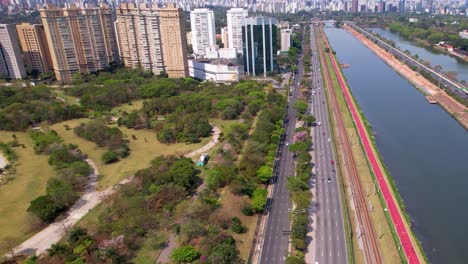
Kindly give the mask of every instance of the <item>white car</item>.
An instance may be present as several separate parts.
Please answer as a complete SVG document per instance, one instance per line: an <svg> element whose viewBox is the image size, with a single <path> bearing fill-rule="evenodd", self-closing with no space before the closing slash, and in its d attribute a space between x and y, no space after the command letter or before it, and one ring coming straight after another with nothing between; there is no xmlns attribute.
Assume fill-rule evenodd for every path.
<svg viewBox="0 0 468 264"><path fill-rule="evenodd" d="M320 126L321 126L321 122L317 122L317 125Z"/></svg>
<svg viewBox="0 0 468 264"><path fill-rule="evenodd" d="M332 141L330 140L332 139L328 138L328 142Z"/></svg>

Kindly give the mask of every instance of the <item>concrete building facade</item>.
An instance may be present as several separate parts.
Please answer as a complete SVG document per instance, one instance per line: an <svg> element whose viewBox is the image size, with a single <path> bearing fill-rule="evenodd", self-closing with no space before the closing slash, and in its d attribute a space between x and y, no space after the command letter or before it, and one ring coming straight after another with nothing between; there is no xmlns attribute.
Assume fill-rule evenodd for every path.
<svg viewBox="0 0 468 264"><path fill-rule="evenodd" d="M286 52L290 50L289 49L291 45L292 34L292 30L290 29L281 29L281 47L280 51L282 52Z"/></svg>
<svg viewBox="0 0 468 264"><path fill-rule="evenodd" d="M232 8L227 11L227 25L229 48L236 48L238 53L243 53L243 43L242 28L244 24L245 19L248 15L248 11L242 8Z"/></svg>
<svg viewBox="0 0 468 264"><path fill-rule="evenodd" d="M276 24L277 22L275 18L265 17L254 17L246 18L242 31L243 31L243 54L244 70L247 75L253 75L251 76L261 75L266 76L268 72L273 72L277 70L277 29Z"/></svg>
<svg viewBox="0 0 468 264"><path fill-rule="evenodd" d="M180 78L189 76L188 68L187 49L187 44L186 33L184 25L183 11L181 8L177 8L174 4L168 4L166 8L162 8L158 10L160 18L160 34L163 52L163 58L165 69L170 78Z"/></svg>
<svg viewBox="0 0 468 264"><path fill-rule="evenodd" d="M26 72L24 67L24 63L22 58L16 33L14 25L4 24L0 24L0 76L15 79L20 79L26 77Z"/></svg>
<svg viewBox="0 0 468 264"><path fill-rule="evenodd" d="M59 8L50 6L40 10L41 17L50 51L54 71L56 79L64 83L71 82L73 74L78 73L86 74L104 69L111 63L119 60L117 43L111 9L104 5L100 7L89 7L79 8L73 5L69 5L64 8Z"/></svg>
<svg viewBox="0 0 468 264"><path fill-rule="evenodd" d="M213 11L205 8L196 9L190 13L191 28L192 36L192 44L193 50L196 56L204 57L205 53L205 48L211 46L216 45L215 23Z"/></svg>
<svg viewBox="0 0 468 264"><path fill-rule="evenodd" d="M125 66L136 68L141 67L154 73L158 74L166 69L164 67L162 46L160 34L160 27L159 16L156 8L150 8L143 4L138 7L133 3L123 3L116 9L116 15L117 19L116 24L120 56Z"/></svg>
<svg viewBox="0 0 468 264"><path fill-rule="evenodd" d="M29 72L34 70L40 74L44 74L49 72L53 70L52 61L43 25L35 24L23 23L16 26L18 36L22 51L23 51L26 68Z"/></svg>
<svg viewBox="0 0 468 264"><path fill-rule="evenodd" d="M223 60L219 59L217 60L201 59L196 60L189 60L189 72L191 77L196 78L202 80L206 80L221 83L230 83L238 81L241 74L242 74L242 70L240 66L231 60Z"/></svg>
<svg viewBox="0 0 468 264"><path fill-rule="evenodd" d="M221 43L222 43L224 48L229 48L229 40L228 29L227 27L223 27L222 29L221 27Z"/></svg>

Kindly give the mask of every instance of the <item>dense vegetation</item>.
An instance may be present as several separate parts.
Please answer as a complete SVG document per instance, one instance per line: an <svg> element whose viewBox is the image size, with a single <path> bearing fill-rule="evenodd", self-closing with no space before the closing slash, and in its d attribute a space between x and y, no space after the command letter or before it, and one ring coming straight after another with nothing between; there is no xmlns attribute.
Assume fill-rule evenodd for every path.
<svg viewBox="0 0 468 264"><path fill-rule="evenodd" d="M242 82L235 85L200 84L192 79L173 80L160 77L150 77L131 71L127 73L117 72L116 82L107 82L101 73L93 76L82 76L75 88L70 88L69 93L80 97L80 102L85 109L104 113L114 106L135 98L146 98L142 108L129 113L123 112L118 124L133 128L147 128L156 130L158 138L166 142L198 142L199 138L209 136L212 128L208 119L240 120L227 128L221 138L224 146L214 154L204 172L206 177L204 189L196 191L201 181L199 173L191 159L170 156L154 158L149 168L138 171L131 183L125 185L106 201L106 207L98 211L99 224L89 232L85 229L77 228L68 232L68 239L52 247L44 261L83 263L99 263L111 261L117 263L129 263L143 245L150 241L153 251L164 247L170 233L176 234L179 247L172 252L171 258L174 262L181 263L199 259L207 263L242 263L235 239L230 235L246 233L248 229L238 217L228 217L223 214L218 189L227 187L237 194L251 196L240 210L247 216L264 210L266 198L266 189L260 187L272 177L272 168L279 138L282 133L282 121L286 105L284 96L258 82ZM32 133L35 152L49 155L49 162L57 169L57 176L48 183L46 194L32 201L29 211L37 215L45 222L51 222L75 201L90 172L90 167L83 161L84 157L75 146L66 146L55 132L36 132ZM76 134L101 146L106 147L115 154L128 153L127 142L118 128L108 126L100 117L74 128ZM123 95L121 99L107 98L118 93ZM116 156L106 153L104 158L111 160ZM129 83L129 78L137 78Z"/></svg>
<svg viewBox="0 0 468 264"><path fill-rule="evenodd" d="M446 41L456 48L466 51L468 51L468 39L464 39L459 36L457 32L451 32L445 28L447 25L443 24L439 24L440 27L436 27L436 25L429 25L424 19L420 22L407 24L406 23L396 22L390 24L390 31L399 33L402 36L411 40L415 40L418 39L426 41L431 44L436 44L441 41ZM464 26L468 27L468 23Z"/></svg>
<svg viewBox="0 0 468 264"><path fill-rule="evenodd" d="M2 87L0 90L0 130L8 130L15 131L24 130L33 125L43 122L54 123L75 118L83 117L83 112L81 108L75 105L68 105L56 99L50 88L44 86L30 87L24 87L14 84L10 87Z"/></svg>
<svg viewBox="0 0 468 264"><path fill-rule="evenodd" d="M34 149L36 153L49 155L49 163L54 167L57 172L57 176L51 179L47 182L46 195L41 196L32 201L28 209L28 211L39 217L42 221L47 223L51 222L62 212L69 208L75 202L78 197L78 192L82 190L86 185L87 177L92 171L91 167L84 161L85 157L80 151L77 146L71 145L64 145L61 139L56 132L52 131L43 132L37 131L32 131L31 136L34 142Z"/></svg>
<svg viewBox="0 0 468 264"><path fill-rule="evenodd" d="M85 124L85 123L80 124L79 126L74 128L74 133L79 136L95 143L100 147L105 147L109 150L103 154L102 158L105 163L110 163L118 161L119 157L124 158L130 154L130 150L128 146L128 141L124 139L123 133L116 127L109 127L101 120L93 120Z"/></svg>

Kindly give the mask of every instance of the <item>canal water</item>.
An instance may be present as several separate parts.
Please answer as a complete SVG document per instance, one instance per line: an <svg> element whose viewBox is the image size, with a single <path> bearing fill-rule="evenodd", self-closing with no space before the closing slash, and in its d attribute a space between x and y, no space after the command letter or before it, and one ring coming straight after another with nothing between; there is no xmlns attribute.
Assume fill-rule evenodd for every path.
<svg viewBox="0 0 468 264"><path fill-rule="evenodd" d="M370 28L368 29L378 34L387 39L391 40L396 43L398 48L403 51L408 50L414 55L416 54L422 59L430 62L432 66L440 65L443 72L452 71L457 73L456 78L459 82L460 81L464 80L468 82L468 63L462 63L458 62L455 58L445 54L431 51L423 47L418 46L411 42L405 39L399 35L392 32L386 29L378 28Z"/></svg>
<svg viewBox="0 0 468 264"><path fill-rule="evenodd" d="M425 251L432 263L468 263L468 190L468 132L439 106L429 104L424 97L406 80L400 76L349 33L341 29L326 27L325 32L340 62L350 64L350 68L343 70L354 96L372 127L375 134L378 148L405 202L409 214L413 222L413 228Z"/></svg>

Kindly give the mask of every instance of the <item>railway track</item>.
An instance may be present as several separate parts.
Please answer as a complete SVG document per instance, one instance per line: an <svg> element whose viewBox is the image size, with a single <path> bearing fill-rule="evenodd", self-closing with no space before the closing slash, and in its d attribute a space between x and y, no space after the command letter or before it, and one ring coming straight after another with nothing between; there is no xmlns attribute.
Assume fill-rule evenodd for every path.
<svg viewBox="0 0 468 264"><path fill-rule="evenodd" d="M345 169L348 176L352 194L355 206L360 229L361 233L359 235L363 245L366 263L378 264L383 263L380 251L378 245L378 240L373 227L364 192L363 192L356 165L352 152L351 145L348 138L345 125L341 113L336 95L330 75L330 69L326 66L325 49L323 42L316 38L317 44L319 48L322 67L328 89L327 90L330 99L335 122L337 129L339 140L340 141L343 154L342 158L345 165ZM320 34L327 47L331 50L323 31L320 27Z"/></svg>

